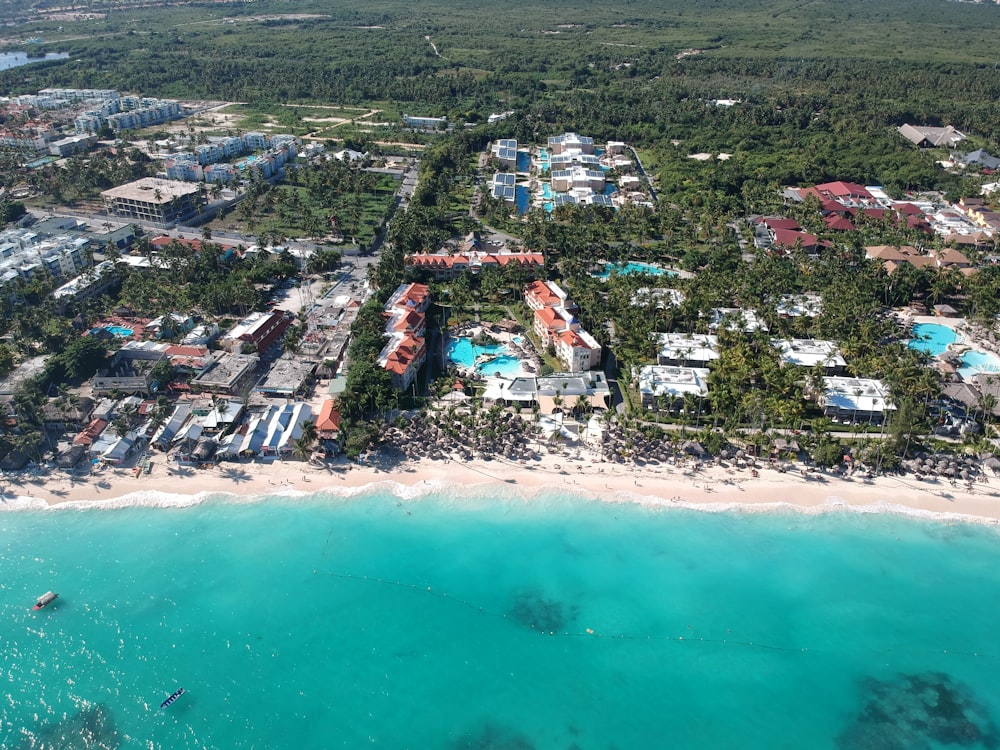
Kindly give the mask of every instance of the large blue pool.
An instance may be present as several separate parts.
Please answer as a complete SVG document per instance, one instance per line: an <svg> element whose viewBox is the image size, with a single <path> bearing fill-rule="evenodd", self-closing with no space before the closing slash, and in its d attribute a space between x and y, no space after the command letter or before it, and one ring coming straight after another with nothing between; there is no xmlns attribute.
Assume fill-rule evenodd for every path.
<svg viewBox="0 0 1000 750"><path fill-rule="evenodd" d="M458 338L451 341L448 346L447 353L449 360L458 366L471 370L475 364L475 370L483 375L492 376L498 373L503 377L512 377L521 373L521 362L518 358L510 354L506 347L500 344L483 346L472 345L471 339L465 338ZM477 357L481 362L476 365Z"/></svg>
<svg viewBox="0 0 1000 750"><path fill-rule="evenodd" d="M912 329L913 337L908 344L910 348L923 351L932 356L937 356L946 351L949 345L959 340L957 333L950 327L934 323L923 323L914 325Z"/></svg>
<svg viewBox="0 0 1000 750"><path fill-rule="evenodd" d="M530 209L530 192L527 186L517 185L515 188L515 201L518 214L524 214Z"/></svg>
<svg viewBox="0 0 1000 750"><path fill-rule="evenodd" d="M993 374L1000 373L1000 360L995 355L977 350L970 350L961 355L961 367L957 368L960 375L967 380L973 375L984 373L988 373Z"/></svg>
<svg viewBox="0 0 1000 750"><path fill-rule="evenodd" d="M594 274L595 278L608 279L614 271L620 274L642 274L676 276L676 272L671 271L652 264L631 261L626 263L606 263L602 270Z"/></svg>

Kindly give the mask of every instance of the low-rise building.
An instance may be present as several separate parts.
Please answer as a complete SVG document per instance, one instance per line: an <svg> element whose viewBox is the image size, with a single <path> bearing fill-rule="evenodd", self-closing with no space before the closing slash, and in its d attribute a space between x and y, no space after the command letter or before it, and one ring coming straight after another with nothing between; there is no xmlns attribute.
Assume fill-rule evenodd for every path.
<svg viewBox="0 0 1000 750"><path fill-rule="evenodd" d="M317 363L286 353L274 362L264 380L256 386L256 392L264 396L281 397L291 397L300 392L315 369Z"/></svg>
<svg viewBox="0 0 1000 750"><path fill-rule="evenodd" d="M403 113L402 118L405 125L412 128L423 129L430 129L437 130L448 126L448 120L444 117L437 117L415 116Z"/></svg>
<svg viewBox="0 0 1000 750"><path fill-rule="evenodd" d="M836 343L832 341L812 339L776 339L771 342L779 352L782 363L805 368L813 368L817 366L822 366L827 376L838 376L843 374L846 368L846 362L840 352Z"/></svg>
<svg viewBox="0 0 1000 750"><path fill-rule="evenodd" d="M823 382L823 391L817 395L817 402L827 417L841 422L879 424L885 423L896 408L892 403L888 387L883 381L872 379L844 377L824 377Z"/></svg>
<svg viewBox="0 0 1000 750"><path fill-rule="evenodd" d="M673 410L683 405L685 397L692 396L702 399L708 396L708 368L699 368L650 365L639 368L634 374L643 407L647 409L659 410L663 408Z"/></svg>
<svg viewBox="0 0 1000 750"><path fill-rule="evenodd" d="M225 352L218 357L205 371L191 381L191 387L200 392L208 392L234 396L241 395L241 391L250 385L260 360L256 355Z"/></svg>
<svg viewBox="0 0 1000 750"><path fill-rule="evenodd" d="M401 284L390 297L384 308L384 314L387 320L385 332L388 340L378 357L378 364L389 372L393 386L400 391L409 388L426 359L427 351L423 335L425 326L424 315L430 303L429 286L422 284Z"/></svg>
<svg viewBox="0 0 1000 750"><path fill-rule="evenodd" d="M496 173L493 178L490 184L490 193L493 198L511 203L516 203L516 176L511 173Z"/></svg>
<svg viewBox="0 0 1000 750"><path fill-rule="evenodd" d="M507 252L466 251L456 254L437 253L431 254L418 254L407 257L405 261L406 268L429 271L435 279L449 280L467 271L476 274L487 268L500 268L512 264L531 269L543 269L545 261L544 254L535 252Z"/></svg>
<svg viewBox="0 0 1000 750"><path fill-rule="evenodd" d="M707 367L709 363L720 358L718 336L706 334L672 332L659 334L660 347L657 356L657 363L661 365L691 367Z"/></svg>
<svg viewBox="0 0 1000 750"><path fill-rule="evenodd" d="M742 331L748 333L759 331L768 332L768 326L757 314L754 310L739 308L712 308L710 315L709 329L713 331L723 330L736 331Z"/></svg>
<svg viewBox="0 0 1000 750"><path fill-rule="evenodd" d="M553 191L562 192L569 192L575 189L585 188L596 193L603 191L605 184L605 177L603 171L596 169L587 169L581 166L568 169L552 169L551 186Z"/></svg>
<svg viewBox="0 0 1000 750"><path fill-rule="evenodd" d="M608 409L611 402L611 388L603 371L553 373L548 376L520 376L512 379L494 378L489 380L482 397L486 401L511 406L527 407L538 405L541 412L547 414L557 411L570 412L576 410L581 401L589 409Z"/></svg>
<svg viewBox="0 0 1000 750"><path fill-rule="evenodd" d="M548 137L547 144L550 153L556 155L576 151L587 154L594 154L595 148L594 138L586 136L581 136L573 132L567 132L558 136Z"/></svg>
<svg viewBox="0 0 1000 750"><path fill-rule="evenodd" d="M517 150L518 144L516 139L499 139L492 148L492 151L502 165L514 170L517 165Z"/></svg>

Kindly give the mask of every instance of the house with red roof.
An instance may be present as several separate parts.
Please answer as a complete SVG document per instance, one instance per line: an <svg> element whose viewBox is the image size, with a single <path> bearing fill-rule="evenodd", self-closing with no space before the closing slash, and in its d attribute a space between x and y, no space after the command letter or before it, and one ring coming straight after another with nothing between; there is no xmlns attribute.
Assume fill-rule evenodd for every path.
<svg viewBox="0 0 1000 750"><path fill-rule="evenodd" d="M835 214L830 214L824 217L824 222L829 230L834 231L853 231L855 228L854 224L848 219L846 217Z"/></svg>
<svg viewBox="0 0 1000 750"><path fill-rule="evenodd" d="M323 402L315 423L317 433L317 437L321 440L336 440L339 436L340 412L334 399L326 399Z"/></svg>
<svg viewBox="0 0 1000 750"><path fill-rule="evenodd" d="M790 250L799 245L808 252L815 252L821 245L819 239L814 235L806 232L784 229L778 229L773 231L773 240L772 247L780 249Z"/></svg>

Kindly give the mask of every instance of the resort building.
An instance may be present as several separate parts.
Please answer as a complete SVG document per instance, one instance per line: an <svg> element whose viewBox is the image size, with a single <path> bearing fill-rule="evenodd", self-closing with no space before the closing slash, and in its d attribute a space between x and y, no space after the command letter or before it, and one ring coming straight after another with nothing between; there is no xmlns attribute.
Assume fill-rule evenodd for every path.
<svg viewBox="0 0 1000 750"><path fill-rule="evenodd" d="M824 377L823 382L823 391L817 395L817 402L827 417L839 422L881 424L885 422L896 408L892 403L888 387L881 380L844 377Z"/></svg>
<svg viewBox="0 0 1000 750"><path fill-rule="evenodd" d="M528 285L524 295L526 304L534 311L549 307L560 307L572 312L578 311L578 307L571 300L566 292L554 282L539 280Z"/></svg>
<svg viewBox="0 0 1000 750"><path fill-rule="evenodd" d="M577 325L555 334L550 340L560 361L569 369L573 371L589 370L600 366L602 352L602 348L593 336ZM540 315L545 311L539 311L536 316Z"/></svg>
<svg viewBox="0 0 1000 750"><path fill-rule="evenodd" d="M476 274L486 268L501 268L510 264L514 264L533 269L540 269L544 267L544 257L543 253L521 252L498 252L468 251L452 255L443 253L414 255L406 258L404 266L408 269L417 269L429 271L435 279L444 280L452 279L466 271Z"/></svg>
<svg viewBox="0 0 1000 750"><path fill-rule="evenodd" d="M105 126L116 132L128 129L138 129L161 124L182 116L180 104L177 100L162 100L148 97L122 96L113 91L114 97L101 99L97 106L80 114L75 120L75 129L78 134L95 133Z"/></svg>
<svg viewBox="0 0 1000 750"><path fill-rule="evenodd" d="M803 317L814 318L822 312L822 299L820 295L813 293L792 295L781 295L776 302L776 313L783 318L794 318Z"/></svg>
<svg viewBox="0 0 1000 750"><path fill-rule="evenodd" d="M501 165L505 166L511 169L516 169L517 163L517 148L518 144L516 139L500 139L491 149Z"/></svg>
<svg viewBox="0 0 1000 750"><path fill-rule="evenodd" d="M448 121L446 117L432 117L414 116L407 114L403 114L402 119L405 125L412 128L438 130L448 126Z"/></svg>
<svg viewBox="0 0 1000 750"><path fill-rule="evenodd" d="M604 190L605 178L603 171L599 170L589 170L582 167L575 167L571 169L552 171L552 191L567 192L582 188L598 193Z"/></svg>
<svg viewBox="0 0 1000 750"><path fill-rule="evenodd" d="M550 154L557 155L572 152L578 152L586 154L594 154L595 148L594 139L591 137L581 136L572 132L567 132L561 135L548 138L547 143Z"/></svg>
<svg viewBox="0 0 1000 750"><path fill-rule="evenodd" d="M691 396L702 399L708 396L708 369L704 368L679 367L655 365L640 367L634 374L643 407L647 409L659 410L663 408L672 410L683 407L685 398Z"/></svg>
<svg viewBox="0 0 1000 750"><path fill-rule="evenodd" d="M659 334L660 349L657 354L657 364L662 365L690 367L707 367L709 363L720 358L718 336L705 334L673 332Z"/></svg>
<svg viewBox="0 0 1000 750"><path fill-rule="evenodd" d="M542 377L520 376L510 380L499 378L489 380L483 395L484 401L511 406L529 407L537 404L541 413L550 414L555 411L573 411L581 404L590 409L609 409L611 401L611 389L604 373L599 371L556 373Z"/></svg>
<svg viewBox="0 0 1000 750"><path fill-rule="evenodd" d="M659 288L641 287L636 290L631 301L633 306L653 306L657 309L665 309L671 307L678 307L684 302L684 294L680 290L671 288Z"/></svg>
<svg viewBox="0 0 1000 750"><path fill-rule="evenodd" d="M822 366L826 376L838 376L843 374L846 368L846 362L842 356L836 343L832 341L811 339L776 339L771 342L779 352L782 363L805 368Z"/></svg>
<svg viewBox="0 0 1000 750"><path fill-rule="evenodd" d="M758 331L768 332L768 326L763 320L759 318L754 310L738 308L712 308L710 315L709 329L714 332L719 330L740 331L751 333Z"/></svg>
<svg viewBox="0 0 1000 750"><path fill-rule="evenodd" d="M177 181L154 178L142 178L142 179L101 192L107 212L115 216L149 222L166 227L193 216L204 199L201 189L196 185Z"/></svg>
<svg viewBox="0 0 1000 750"><path fill-rule="evenodd" d="M115 265L112 261L103 261L91 269L76 277L53 291L52 295L55 300L64 306L71 301L82 301L96 298L108 292L118 281L117 275L113 273Z"/></svg>
<svg viewBox="0 0 1000 750"><path fill-rule="evenodd" d="M897 128L898 132L905 138L921 148L938 147L954 148L957 144L966 139L965 135L951 126L942 127L920 126L905 124Z"/></svg>
<svg viewBox="0 0 1000 750"><path fill-rule="evenodd" d="M57 280L71 279L89 266L90 260L87 251L91 244L90 238L78 234L49 231L47 227L36 226L29 229L16 228L0 232L0 288L19 280L30 281L39 273L47 273ZM52 229L57 229L63 222L56 222Z"/></svg>
<svg viewBox="0 0 1000 750"><path fill-rule="evenodd" d="M385 331L389 340L378 356L378 364L389 372L393 386L401 391L412 385L420 368L426 360L427 351L424 337L425 314L430 302L429 286L422 284L401 284L390 297L384 308L384 314L387 320Z"/></svg>
<svg viewBox="0 0 1000 750"><path fill-rule="evenodd" d="M237 354L245 351L266 352L283 337L291 322L280 310L270 312L254 312L235 325L220 338L220 344L223 349Z"/></svg>
<svg viewBox="0 0 1000 750"><path fill-rule="evenodd" d="M555 282L535 281L525 289L525 301L534 312L533 329L538 336L543 346L552 346L561 362L571 371L580 371L598 367L601 359L602 349L594 337L581 327L575 316L578 308Z"/></svg>
<svg viewBox="0 0 1000 750"><path fill-rule="evenodd" d="M601 161L596 155L577 152L569 152L556 155L550 155L549 162L549 170L561 170L573 168L579 168L595 170L599 169L601 165Z"/></svg>
<svg viewBox="0 0 1000 750"><path fill-rule="evenodd" d="M492 197L511 203L516 203L516 189L515 185L516 177L513 173L496 173L493 178L490 184L490 192Z"/></svg>

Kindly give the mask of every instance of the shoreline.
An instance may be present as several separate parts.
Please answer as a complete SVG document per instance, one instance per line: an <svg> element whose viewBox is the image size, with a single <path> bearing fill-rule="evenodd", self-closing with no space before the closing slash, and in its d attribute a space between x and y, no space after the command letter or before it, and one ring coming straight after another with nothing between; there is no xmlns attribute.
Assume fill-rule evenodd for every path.
<svg viewBox="0 0 1000 750"><path fill-rule="evenodd" d="M943 481L918 481L912 476L882 476L871 479L834 477L823 474L780 473L764 467L755 478L748 469L687 465L631 466L549 454L539 460L524 465L502 460L406 460L389 467L338 463L321 467L298 461L275 461L267 463L224 463L205 470L166 466L157 460L151 473L135 478L130 470L105 470L81 479L55 473L39 476L7 477L0 503L0 511L97 508L104 509L141 506L186 507L220 496L257 502L271 496L298 497L326 493L338 499L384 490L405 501L441 491L463 496L516 495L528 501L547 493L572 494L598 501L636 503L655 508L677 507L712 512L735 510L746 512L789 510L810 514L837 511L900 513L928 519L1000 525L1000 479L994 477L972 488Z"/></svg>

